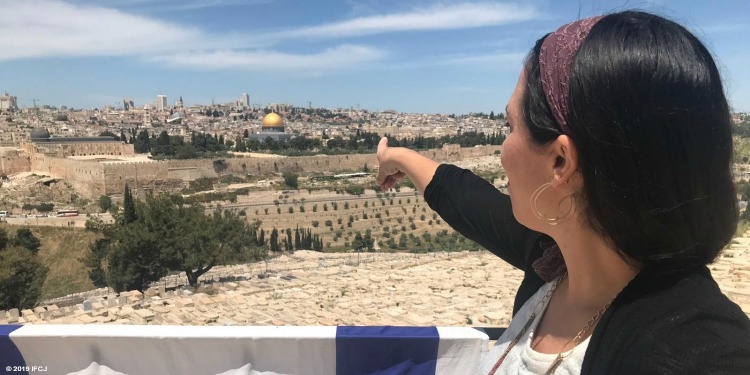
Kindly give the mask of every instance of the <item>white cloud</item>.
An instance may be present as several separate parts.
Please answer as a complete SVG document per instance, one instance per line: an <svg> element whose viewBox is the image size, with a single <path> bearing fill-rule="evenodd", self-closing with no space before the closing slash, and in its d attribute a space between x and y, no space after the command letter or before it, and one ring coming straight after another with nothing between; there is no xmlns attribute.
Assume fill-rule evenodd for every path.
<svg viewBox="0 0 750 375"><path fill-rule="evenodd" d="M193 10L207 8L230 6L244 6L270 3L276 0L104 0L76 0L83 3L97 4L121 8L138 8L146 10L159 11L174 11Z"/></svg>
<svg viewBox="0 0 750 375"><path fill-rule="evenodd" d="M23 1L0 1L0 35L5 35L0 40L0 60L49 56L124 56L180 48L182 44L197 40L203 40L205 35L198 30L184 27L139 16L131 15L109 8L77 6L58 1L33 0Z"/></svg>
<svg viewBox="0 0 750 375"><path fill-rule="evenodd" d="M422 9L416 9L410 12L360 17L345 21L298 29L281 32L278 36L286 38L339 38L405 31L462 29L505 24L529 20L539 17L532 7L510 4L486 3L465 3L450 5L440 5Z"/></svg>
<svg viewBox="0 0 750 375"><path fill-rule="evenodd" d="M225 50L201 52L202 51L181 52L153 57L151 60L177 67L197 69L234 69L257 70L296 70L302 73L307 72L316 72L354 68L370 62L380 60L387 55L384 51L366 46L352 45L341 45L318 53L310 54L293 54L274 51L243 51Z"/></svg>
<svg viewBox="0 0 750 375"><path fill-rule="evenodd" d="M513 67L519 67L523 64L523 60L527 53L525 52L497 52L497 53L477 55L453 55L435 59L435 64L444 65L468 65L491 64L514 64Z"/></svg>
<svg viewBox="0 0 750 375"><path fill-rule="evenodd" d="M69 0L70 2L78 4L91 5L119 8L136 8L155 11L171 11L190 10L238 5L242 6L271 3L275 0Z"/></svg>
<svg viewBox="0 0 750 375"><path fill-rule="evenodd" d="M472 3L435 6L410 12L354 18L346 21L265 34L226 33L213 35L203 30L107 7L71 3L58 0L0 0L0 36L0 61L32 58L65 57L128 56L162 63L169 66L193 69L293 70L313 72L325 72L362 67L369 63L384 60L388 55L384 49L361 45L345 44L309 53L280 52L271 48L289 39L349 37L391 32L468 28L517 22L535 17L535 12L529 7L505 4ZM465 64L490 62L498 56L454 56L437 62L443 64ZM189 6L211 6L236 2L238 0L191 0L184 3ZM129 3L135 6L145 2L141 0L116 0L108 3ZM174 4L176 0L164 0L154 4ZM271 0L249 0L254 2Z"/></svg>

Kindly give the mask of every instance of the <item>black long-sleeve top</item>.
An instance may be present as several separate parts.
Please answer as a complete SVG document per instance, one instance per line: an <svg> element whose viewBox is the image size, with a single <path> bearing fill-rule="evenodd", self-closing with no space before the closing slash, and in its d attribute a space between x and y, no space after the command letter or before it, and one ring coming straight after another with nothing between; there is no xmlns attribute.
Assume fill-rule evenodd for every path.
<svg viewBox="0 0 750 375"><path fill-rule="evenodd" d="M706 267L702 266L677 273L646 267L625 287L596 325L585 354L581 374L739 374L750 375L750 320L739 307L723 295ZM531 266L542 254L549 237L526 228L515 220L509 198L472 172L450 165L444 164L439 167L424 192L425 201L450 225L461 234L478 243L515 267L524 271L524 277L515 296L513 315L544 283Z"/></svg>

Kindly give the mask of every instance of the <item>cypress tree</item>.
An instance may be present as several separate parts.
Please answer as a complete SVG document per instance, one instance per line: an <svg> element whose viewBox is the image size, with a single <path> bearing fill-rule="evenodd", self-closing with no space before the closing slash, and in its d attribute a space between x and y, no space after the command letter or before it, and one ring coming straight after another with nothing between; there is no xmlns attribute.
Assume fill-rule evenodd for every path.
<svg viewBox="0 0 750 375"><path fill-rule="evenodd" d="M266 241L265 238L265 233L263 228L261 228L258 236L257 243L256 241L257 246L264 246Z"/></svg>
<svg viewBox="0 0 750 375"><path fill-rule="evenodd" d="M269 243L271 252L272 251L280 251L280 246L278 241L279 233L278 235L278 230L275 228L273 228L272 233L271 231Z"/></svg>
<svg viewBox="0 0 750 375"><path fill-rule="evenodd" d="M299 230L299 229L298 225L295 230L295 238L294 245L297 250L301 249L301 238Z"/></svg>
<svg viewBox="0 0 750 375"><path fill-rule="evenodd" d="M125 224L133 222L137 220L137 216L135 207L135 203L133 199L131 191L126 183L124 194L124 211L123 220Z"/></svg>

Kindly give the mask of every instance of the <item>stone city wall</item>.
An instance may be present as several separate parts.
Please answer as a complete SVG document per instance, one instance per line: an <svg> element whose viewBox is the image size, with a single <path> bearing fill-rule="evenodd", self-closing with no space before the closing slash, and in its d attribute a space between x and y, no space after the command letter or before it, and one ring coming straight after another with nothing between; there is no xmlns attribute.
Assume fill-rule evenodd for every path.
<svg viewBox="0 0 750 375"><path fill-rule="evenodd" d="M28 154L22 150L15 148L8 148L0 150L0 170L2 174L9 175L18 173L31 171L31 161Z"/></svg>
<svg viewBox="0 0 750 375"><path fill-rule="evenodd" d="M103 163L105 188L103 194L118 195L124 191L125 184L134 189L154 192L175 191L186 186L186 182L202 178L215 178L228 175L247 176L245 175L266 176L287 171L312 173L353 172L362 170L366 163L371 169L377 165L376 154L350 154L346 155L326 155L299 157L274 158L256 157L217 159L170 160L141 162L121 162ZM424 151L420 153L440 162L447 162L482 156L493 155L501 146L488 146L461 148L456 145L448 145L440 149Z"/></svg>
<svg viewBox="0 0 750 375"><path fill-rule="evenodd" d="M47 158L48 173L53 177L59 177L63 179L73 187L79 195L89 199L95 199L102 195L104 191L104 175L102 166L97 161L54 158Z"/></svg>
<svg viewBox="0 0 750 375"><path fill-rule="evenodd" d="M175 192L186 186L187 182L202 178L215 178L228 175L247 176L266 176L287 171L314 173L336 173L361 171L365 164L371 168L377 165L376 154L322 155L318 156L275 158L253 157L241 158L174 160L131 162L105 162L94 160L77 160L36 153L30 155L19 152L19 157L8 158L0 161L5 162L8 170L35 171L48 174L53 177L62 178L71 184L81 196L94 200L103 194L116 196L122 194L125 184L136 190L133 192L138 195L142 191L163 192L168 191ZM461 148L455 145L448 145L440 149L424 151L421 154L441 162L449 162L468 158L492 155L501 146L488 146ZM30 161L30 167L25 167L23 155Z"/></svg>
<svg viewBox="0 0 750 375"><path fill-rule="evenodd" d="M109 156L134 156L134 146L120 141L113 141L111 142L97 142L63 143L45 142L33 143L35 142L24 143L23 146L29 153L34 154L39 153L53 155L60 158L68 156L92 156L96 155Z"/></svg>
<svg viewBox="0 0 750 375"><path fill-rule="evenodd" d="M132 189L134 189L134 195L138 196L141 192L150 191L156 192L165 191L172 191L172 188L169 189L159 188L165 185L177 188L184 186L184 181L180 179L171 178L169 172L171 161L145 161L143 162L122 162L102 163L104 174L104 190L103 194L112 195L121 195L126 184ZM211 161L209 160L202 160L203 163Z"/></svg>

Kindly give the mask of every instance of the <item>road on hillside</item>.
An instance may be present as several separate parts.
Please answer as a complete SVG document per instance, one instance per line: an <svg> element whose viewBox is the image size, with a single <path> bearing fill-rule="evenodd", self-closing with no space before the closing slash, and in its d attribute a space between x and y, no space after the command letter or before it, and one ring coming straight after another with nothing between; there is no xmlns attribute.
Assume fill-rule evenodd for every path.
<svg viewBox="0 0 750 375"><path fill-rule="evenodd" d="M21 216L15 216L3 218L1 219L11 225L30 226L43 226L66 227L84 227L88 217L85 213L80 215L63 217L51 216L32 216L30 215L25 217ZM109 223L113 222L112 214L106 213L99 213L97 214L90 214L90 215L99 217L104 223Z"/></svg>

